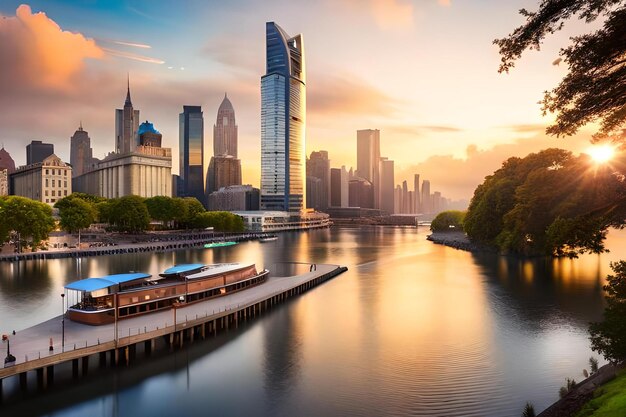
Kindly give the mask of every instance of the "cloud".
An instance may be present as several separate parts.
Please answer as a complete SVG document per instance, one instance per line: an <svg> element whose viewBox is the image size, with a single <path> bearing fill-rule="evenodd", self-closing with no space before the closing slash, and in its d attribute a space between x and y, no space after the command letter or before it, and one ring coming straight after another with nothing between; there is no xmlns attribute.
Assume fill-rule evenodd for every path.
<svg viewBox="0 0 626 417"><path fill-rule="evenodd" d="M414 11L411 2L404 0L370 0L370 8L375 21L380 28L386 30L402 30L412 27L413 23L413 15Z"/></svg>
<svg viewBox="0 0 626 417"><path fill-rule="evenodd" d="M458 133L464 130L454 126L440 125L389 125L384 127L384 131L394 134L406 135L421 136L431 133Z"/></svg>
<svg viewBox="0 0 626 417"><path fill-rule="evenodd" d="M517 124L515 125L511 125L501 126L501 128L510 130L516 133L532 133L537 134L544 133L547 125L539 124Z"/></svg>
<svg viewBox="0 0 626 417"><path fill-rule="evenodd" d="M43 12L33 13L28 5L21 5L17 8L15 17L3 17L0 21L0 60L3 64L0 79L0 90L19 89L25 86L32 86L52 88L63 88L71 86L73 77L84 68L85 60L90 58L97 59L103 58L104 52L93 40L85 37L81 34L64 31Z"/></svg>
<svg viewBox="0 0 626 417"><path fill-rule="evenodd" d="M133 47L145 49L152 49L151 45L146 44L142 43L129 41L100 38L96 39L98 43L111 43L123 46Z"/></svg>
<svg viewBox="0 0 626 417"><path fill-rule="evenodd" d="M451 0L437 0L438 4L442 6L449 7L451 6Z"/></svg>
<svg viewBox="0 0 626 417"><path fill-rule="evenodd" d="M316 115L326 115L333 116L349 114L363 116L373 115L382 116L391 114L398 110L402 103L398 100L392 98L373 86L353 76L341 76L332 75L321 78L314 78L310 77L307 81L307 112Z"/></svg>
<svg viewBox="0 0 626 417"><path fill-rule="evenodd" d="M103 51L112 56L128 59L134 60L147 63L160 64L166 63L163 60L142 55L129 52L121 51L108 48L102 48Z"/></svg>
<svg viewBox="0 0 626 417"><path fill-rule="evenodd" d="M552 147L557 147L569 149L575 152L579 152L589 146L590 136L582 135L571 137L563 141L552 138L548 138L543 134L538 134L530 138L517 140L511 143L497 145L489 149L480 149L474 143L467 146L464 159L450 155L439 155L431 156L421 163L398 169L396 173L396 182L400 184L403 179L412 179L414 174L420 174L422 180L427 179L431 181L431 191L440 191L446 197L456 199L470 199L476 187L483 182L485 177L501 167L503 161L514 156L523 157L533 152Z"/></svg>

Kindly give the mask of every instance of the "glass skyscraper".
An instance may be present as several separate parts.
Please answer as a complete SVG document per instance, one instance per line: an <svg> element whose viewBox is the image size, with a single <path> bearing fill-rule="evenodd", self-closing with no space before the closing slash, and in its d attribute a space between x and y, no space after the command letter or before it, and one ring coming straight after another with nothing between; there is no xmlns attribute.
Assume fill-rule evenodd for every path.
<svg viewBox="0 0 626 417"><path fill-rule="evenodd" d="M305 166L306 84L303 38L301 34L291 37L280 27L273 22L266 22L266 73L261 79L261 166L261 209L299 212L305 208Z"/></svg>
<svg viewBox="0 0 626 417"><path fill-rule="evenodd" d="M206 208L206 200L204 190L204 130L203 115L201 106L183 106L183 112L179 116L179 140L180 162L180 186L178 192L179 196L186 197L196 197Z"/></svg>

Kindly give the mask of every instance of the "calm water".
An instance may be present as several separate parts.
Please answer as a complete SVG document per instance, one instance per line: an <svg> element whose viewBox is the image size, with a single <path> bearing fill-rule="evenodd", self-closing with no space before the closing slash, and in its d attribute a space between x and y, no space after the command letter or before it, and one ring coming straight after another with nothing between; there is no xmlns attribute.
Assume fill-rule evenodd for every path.
<svg viewBox="0 0 626 417"><path fill-rule="evenodd" d="M426 229L368 227L346 228L280 235L279 241L265 244L250 242L219 249L26 262L0 265L0 333L21 329L60 314L62 285L78 278L137 270L155 274L175 263L251 261L271 269L274 262L305 261L337 263L349 266L349 271L234 331L191 345L184 349L139 361L127 368L102 370L90 369L90 375L76 383L58 384L51 391L0 409L0 415L96 416L229 415L293 416L400 415L449 416L519 416L525 402L531 400L539 411L554 401L567 376L579 379L590 355L586 331L588 321L599 319L603 308L602 285L610 263L626 250L626 232L609 235L610 254L571 260L522 260L471 254L426 242Z"/></svg>

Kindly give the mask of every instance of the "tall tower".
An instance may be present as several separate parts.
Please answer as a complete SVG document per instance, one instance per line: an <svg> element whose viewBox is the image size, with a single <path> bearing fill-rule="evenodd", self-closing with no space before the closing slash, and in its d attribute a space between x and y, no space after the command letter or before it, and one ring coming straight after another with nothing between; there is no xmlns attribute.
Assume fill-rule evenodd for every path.
<svg viewBox="0 0 626 417"><path fill-rule="evenodd" d="M299 212L305 208L306 183L305 158L306 92L305 57L302 34L291 37L274 22L266 22L266 73L261 80L261 209Z"/></svg>
<svg viewBox="0 0 626 417"><path fill-rule="evenodd" d="M414 213L416 214L421 212L421 205L420 190L419 186L420 178L420 174L414 174L414 185L413 194L414 198L413 205Z"/></svg>
<svg viewBox="0 0 626 417"><path fill-rule="evenodd" d="M92 155L92 149L90 143L90 138L87 131L84 130L81 123L78 129L70 139L70 163L72 167L72 176L75 177L79 176L91 170L93 156Z"/></svg>
<svg viewBox="0 0 626 417"><path fill-rule="evenodd" d="M26 148L26 164L29 165L43 162L43 160L54 153L54 145L37 140L33 140Z"/></svg>
<svg viewBox="0 0 626 417"><path fill-rule="evenodd" d="M179 114L179 140L181 189L178 190L179 196L188 197L195 197L206 207L207 204L204 191L204 130L203 115L201 106L190 106L184 105L183 112Z"/></svg>
<svg viewBox="0 0 626 417"><path fill-rule="evenodd" d="M127 85L127 94L123 109L116 109L116 153L124 154L132 152L136 149L138 141L137 133L139 125L139 110L134 110L130 96L129 79Z"/></svg>
<svg viewBox="0 0 626 417"><path fill-rule="evenodd" d="M380 209L381 209L389 214L394 214L394 185L395 181L394 174L394 162L385 157L381 157L381 163L380 200Z"/></svg>
<svg viewBox="0 0 626 417"><path fill-rule="evenodd" d="M357 166L356 175L368 180L373 185L374 204L374 208L380 208L380 131L376 129L357 130Z"/></svg>
<svg viewBox="0 0 626 417"><path fill-rule="evenodd" d="M421 191L422 213L432 213L432 198L430 192L430 180L423 180L422 185Z"/></svg>
<svg viewBox="0 0 626 417"><path fill-rule="evenodd" d="M214 156L228 155L237 158L238 127L235 122L235 112L231 103L226 94L218 110L216 123L213 130L214 134L213 150Z"/></svg>

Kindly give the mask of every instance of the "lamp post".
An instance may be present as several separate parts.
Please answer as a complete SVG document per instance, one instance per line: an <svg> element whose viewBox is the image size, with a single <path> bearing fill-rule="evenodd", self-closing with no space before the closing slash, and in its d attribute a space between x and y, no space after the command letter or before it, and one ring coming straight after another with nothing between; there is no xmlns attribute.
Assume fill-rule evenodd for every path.
<svg viewBox="0 0 626 417"><path fill-rule="evenodd" d="M64 350L64 333L65 311L64 300L65 294L63 293L61 294L62 304L62 353Z"/></svg>

